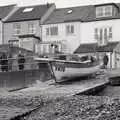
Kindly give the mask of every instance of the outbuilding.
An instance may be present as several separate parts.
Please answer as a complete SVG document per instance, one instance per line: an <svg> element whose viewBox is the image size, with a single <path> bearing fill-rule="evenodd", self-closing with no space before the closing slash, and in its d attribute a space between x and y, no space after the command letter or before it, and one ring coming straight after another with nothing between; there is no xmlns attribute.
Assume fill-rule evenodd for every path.
<svg viewBox="0 0 120 120"><path fill-rule="evenodd" d="M120 42L109 42L109 43L105 45L101 45L101 46L96 43L80 44L80 46L75 50L74 54L83 55L89 55L96 56L97 60L98 58L100 62L103 62L103 59L105 52L108 56L109 60L108 64L108 68L119 68L120 66Z"/></svg>

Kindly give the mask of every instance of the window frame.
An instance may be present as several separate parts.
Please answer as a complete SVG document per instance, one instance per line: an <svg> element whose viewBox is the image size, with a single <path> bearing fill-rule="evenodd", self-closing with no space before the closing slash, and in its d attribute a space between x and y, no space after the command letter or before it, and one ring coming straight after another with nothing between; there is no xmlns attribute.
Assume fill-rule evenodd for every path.
<svg viewBox="0 0 120 120"><path fill-rule="evenodd" d="M95 28L94 31L94 38L101 46L101 44L105 44L110 41L113 37L113 32L112 31L113 27L112 27L108 26L110 27L105 27Z"/></svg>
<svg viewBox="0 0 120 120"><path fill-rule="evenodd" d="M19 23L14 23L13 26L13 35L20 35L21 33L21 24Z"/></svg>
<svg viewBox="0 0 120 120"><path fill-rule="evenodd" d="M46 36L58 36L58 26L54 26L50 27L47 27L46 30Z"/></svg>
<svg viewBox="0 0 120 120"><path fill-rule="evenodd" d="M105 17L107 17L112 16L113 12L113 8L110 4L109 6L104 6L96 7L96 18ZM100 13L101 13L101 14L100 15Z"/></svg>
<svg viewBox="0 0 120 120"><path fill-rule="evenodd" d="M35 34L36 32L36 27L34 22L29 22L28 25L28 33L31 34Z"/></svg>
<svg viewBox="0 0 120 120"><path fill-rule="evenodd" d="M74 25L66 25L66 34L69 35L73 35L75 33L75 29Z"/></svg>

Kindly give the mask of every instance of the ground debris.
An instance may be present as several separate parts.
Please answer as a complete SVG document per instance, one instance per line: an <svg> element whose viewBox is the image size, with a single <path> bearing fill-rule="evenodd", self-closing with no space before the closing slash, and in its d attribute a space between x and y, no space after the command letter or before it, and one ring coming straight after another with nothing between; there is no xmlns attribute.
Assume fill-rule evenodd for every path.
<svg viewBox="0 0 120 120"><path fill-rule="evenodd" d="M65 98L57 99L55 99L50 102L47 103L42 106L41 108L27 116L25 120L61 120L113 120L120 119L120 114L119 116L120 111L119 106L120 106L118 101L115 100L117 99L112 99L108 97L94 96L74 96Z"/></svg>

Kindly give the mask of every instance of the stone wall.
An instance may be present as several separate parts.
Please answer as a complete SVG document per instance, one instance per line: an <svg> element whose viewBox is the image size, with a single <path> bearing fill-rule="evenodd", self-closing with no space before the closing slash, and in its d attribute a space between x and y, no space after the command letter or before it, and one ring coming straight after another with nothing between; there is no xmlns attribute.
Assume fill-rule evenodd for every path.
<svg viewBox="0 0 120 120"><path fill-rule="evenodd" d="M36 69L28 70L20 71L4 72L0 72L0 88L9 89L7 90L17 89L21 88L28 87L36 83L38 82L36 81L40 81L44 82L51 79L51 74L50 69L46 68L42 68L40 69Z"/></svg>

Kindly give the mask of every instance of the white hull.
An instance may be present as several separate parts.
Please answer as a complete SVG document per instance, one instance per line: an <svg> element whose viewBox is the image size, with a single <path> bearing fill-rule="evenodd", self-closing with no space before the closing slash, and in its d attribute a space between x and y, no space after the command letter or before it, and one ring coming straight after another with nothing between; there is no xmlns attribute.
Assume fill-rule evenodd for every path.
<svg viewBox="0 0 120 120"><path fill-rule="evenodd" d="M48 59L44 58L44 59L39 58L35 60L39 60L41 64L42 63L49 63L50 67L51 65L52 71L53 73L57 82L63 81L66 80L77 77L81 77L90 75L95 73L99 70L101 66L98 62L99 61L91 62L87 62L89 61L84 62L70 61L60 60Z"/></svg>
<svg viewBox="0 0 120 120"><path fill-rule="evenodd" d="M55 66L52 66L53 70L55 76L57 81L59 82L67 79L78 77L82 77L90 75L95 73L100 69L100 65L96 65L98 66L95 66L87 68L66 68L64 72L62 71L56 71L55 68L56 70Z"/></svg>

